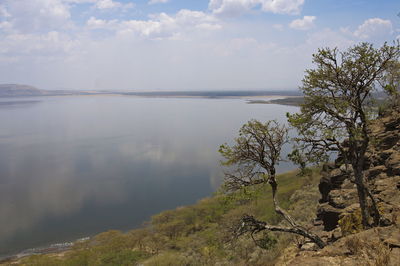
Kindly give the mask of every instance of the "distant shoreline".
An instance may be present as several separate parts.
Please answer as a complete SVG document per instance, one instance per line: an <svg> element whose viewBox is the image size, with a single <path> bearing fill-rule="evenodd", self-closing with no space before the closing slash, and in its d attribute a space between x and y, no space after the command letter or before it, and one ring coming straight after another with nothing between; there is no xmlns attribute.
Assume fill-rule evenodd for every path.
<svg viewBox="0 0 400 266"><path fill-rule="evenodd" d="M302 96L284 96L284 98L280 98L268 100L269 101L263 100L250 100L249 99L248 104L275 104L291 106L300 106L303 102L304 104L304 97Z"/></svg>
<svg viewBox="0 0 400 266"><path fill-rule="evenodd" d="M2 103L1 99L14 99L13 102L20 101L15 99L27 98L50 97L97 97L102 96L106 97L115 96L124 96L142 98L153 98L176 99L242 99L246 100L248 104L276 104L298 106L303 98L299 91L161 91L163 92L155 91L142 92L126 91L54 91L36 90L35 93L24 93L16 89L17 90L8 91L7 94L2 94L0 89L0 104Z"/></svg>
<svg viewBox="0 0 400 266"><path fill-rule="evenodd" d="M274 96L278 97L297 96L303 95L297 90L204 90L182 91L162 91L158 90L154 91L117 90L43 90L28 85L10 84L0 84L0 98L23 97L48 96L88 96L109 95L134 96L141 97L164 98L228 98L259 97Z"/></svg>

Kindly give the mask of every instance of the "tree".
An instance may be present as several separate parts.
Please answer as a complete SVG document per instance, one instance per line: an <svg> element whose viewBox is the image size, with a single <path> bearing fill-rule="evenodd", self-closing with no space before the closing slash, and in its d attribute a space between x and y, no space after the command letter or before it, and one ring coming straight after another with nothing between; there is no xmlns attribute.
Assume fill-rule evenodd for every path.
<svg viewBox="0 0 400 266"><path fill-rule="evenodd" d="M226 144L220 146L219 152L226 159L222 164L228 166L234 166L233 171L225 173L225 185L228 190L237 190L249 186L260 184L269 184L272 189L272 196L275 212L284 218L289 225L289 227L270 225L264 221L260 221L251 216L245 215L242 220L239 234L250 232L252 236L256 233L266 230L273 231L286 232L301 235L309 239L315 243L321 248L326 244L316 235L309 232L302 227L283 209L279 205L277 198L278 184L276 178L276 167L282 159L281 156L281 150L283 145L288 142L288 128L275 121L270 121L263 123L256 120L251 120L241 127L239 133L239 137L235 139L235 143L232 147Z"/></svg>
<svg viewBox="0 0 400 266"><path fill-rule="evenodd" d="M389 66L385 72L385 75L378 81L380 86L385 90L389 97L386 101L386 109L389 109L397 107L400 105L400 62L398 61L393 61Z"/></svg>
<svg viewBox="0 0 400 266"><path fill-rule="evenodd" d="M290 124L298 130L297 147L292 154L292 160L299 162L320 162L328 159L330 151L340 152L344 157L345 165L352 165L362 216L362 223L365 229L370 226L369 219L370 215L368 206L367 197L371 199L372 214L375 227L379 224L380 216L373 197L365 183L363 169L365 165L366 153L370 140L368 125L372 117L371 107L373 102L372 92L379 86L379 80L383 80L388 71L397 62L400 55L399 43L392 46L385 44L377 49L368 43L361 43L350 48L346 51L340 52L337 48L333 49L328 48L320 49L313 56L313 62L317 68L306 70L306 74L303 80L301 89L304 95L304 103L299 114L288 115Z"/></svg>

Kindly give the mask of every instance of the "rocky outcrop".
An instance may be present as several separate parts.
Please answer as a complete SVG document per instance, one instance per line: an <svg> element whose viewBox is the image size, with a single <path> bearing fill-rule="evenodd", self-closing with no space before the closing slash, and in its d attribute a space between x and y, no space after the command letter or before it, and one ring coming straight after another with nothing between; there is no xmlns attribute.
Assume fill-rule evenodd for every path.
<svg viewBox="0 0 400 266"><path fill-rule="evenodd" d="M394 223L393 219L400 215L398 208L400 207L400 112L395 110L388 115L373 122L371 126L372 140L368 151L364 175L372 193L375 197L383 218L383 224L389 225ZM355 185L352 181L353 170L350 165L341 164L341 160L337 160L334 164L327 164L323 166L322 172L322 176L319 187L321 194L320 204L317 213L317 219L315 224L320 224L318 230L332 231L339 227L339 221L344 217L352 214L359 209L357 205L358 203L357 191ZM333 238L326 241L335 240Z"/></svg>
<svg viewBox="0 0 400 266"><path fill-rule="evenodd" d="M297 256L289 261L278 263L278 265L399 265L400 259L400 109L397 109L376 120L370 125L371 131L371 143L368 150L364 173L365 179L370 190L374 197L381 215L381 227L363 231L361 225L361 217L356 188L353 180L353 168L348 165L344 165L340 155L335 162L324 165L321 173L322 177L319 186L321 197L317 212L317 217L311 230L330 244L317 252L314 246L307 243L302 247L303 251L297 252Z"/></svg>
<svg viewBox="0 0 400 266"><path fill-rule="evenodd" d="M400 230L398 226L393 225L386 227L382 227L366 230L362 232L343 237L339 239L334 243L321 250L315 251L304 251L296 253L293 250L287 251L295 255L291 257L284 256L275 264L281 266L285 265L296 266L321 266L326 265L333 266L376 265L395 266L399 265L400 257Z"/></svg>

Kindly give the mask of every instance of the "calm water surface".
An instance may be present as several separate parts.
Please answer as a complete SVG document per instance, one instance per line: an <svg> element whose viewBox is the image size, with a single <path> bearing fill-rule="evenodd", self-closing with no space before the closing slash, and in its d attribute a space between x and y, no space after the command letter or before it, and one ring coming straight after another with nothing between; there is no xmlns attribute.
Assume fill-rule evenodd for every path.
<svg viewBox="0 0 400 266"><path fill-rule="evenodd" d="M63 97L0 99L0 256L20 251L27 248L69 241L112 229L127 230L138 226L160 211L194 203L201 198L208 196L220 186L222 175L217 151L220 144L232 140L243 123L252 118L263 120L274 119L285 121L285 112L295 112L298 108L278 105L248 104L242 99L163 99L114 96ZM293 166L282 164L279 169L285 170Z"/></svg>

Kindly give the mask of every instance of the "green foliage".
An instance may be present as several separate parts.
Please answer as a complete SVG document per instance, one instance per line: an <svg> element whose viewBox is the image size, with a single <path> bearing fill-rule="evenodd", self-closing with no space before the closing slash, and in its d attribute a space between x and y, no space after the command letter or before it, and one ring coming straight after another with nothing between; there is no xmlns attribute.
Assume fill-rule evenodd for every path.
<svg viewBox="0 0 400 266"><path fill-rule="evenodd" d="M220 153L226 160L220 163L227 166L232 165L240 165L249 164L253 166L258 164L262 167L266 168L262 163L270 164L273 159L277 164L280 160L280 151L283 144L287 142L287 133L288 129L284 126L279 125L277 121L273 120L263 123L256 120L251 120L244 124L239 131L239 137L235 139L235 144L231 146L224 144L220 146L219 151Z"/></svg>
<svg viewBox="0 0 400 266"><path fill-rule="evenodd" d="M373 115L372 109L374 100L371 95L379 83L391 92L395 83L398 87L398 75L389 73L395 73L394 66L398 66L398 61L400 54L399 42L392 46L385 44L379 48L374 48L370 43L360 43L341 53L338 49L323 48L313 55L313 62L316 68L307 70L301 89L304 95L304 102L301 106L301 113L288 115L288 119L291 125L298 130L297 147L290 158L303 167L304 162L318 163L327 161L329 151L337 151L344 152L344 148L341 144L346 137L350 146L349 157L362 157L368 140L367 129L369 121Z"/></svg>
<svg viewBox="0 0 400 266"><path fill-rule="evenodd" d="M353 165L355 182L357 185L363 228L369 227L368 203L366 198L367 190L362 172L365 160L365 156L370 140L369 124L374 115L373 109L374 101L372 92L376 89L378 84L382 84L391 92L393 83L387 82L388 73L397 65L400 55L400 42L392 46L385 44L381 47L376 49L370 43L361 43L341 52L336 48L332 49L328 48L319 49L313 56L314 69L307 69L301 89L304 95L304 102L301 106L301 113L288 115L289 122L298 132L299 137L295 138L296 142L294 151L289 157L304 169L304 162L317 163L326 162L332 152L339 152L344 163ZM379 224L380 215L374 204L374 227Z"/></svg>
<svg viewBox="0 0 400 266"><path fill-rule="evenodd" d="M47 256L45 255L34 255L22 260L24 261L20 264L22 265L37 266L56 266L61 264L61 261L56 258Z"/></svg>
<svg viewBox="0 0 400 266"><path fill-rule="evenodd" d="M103 254L100 254L99 258L98 259L99 265L111 265L109 266L116 265L127 265L125 266L131 265L146 257L144 254L138 251L127 250L122 249L114 252L107 252Z"/></svg>
<svg viewBox="0 0 400 266"><path fill-rule="evenodd" d="M343 234L343 235L347 235L352 234L359 232L363 229L361 211L358 209L353 212L345 215L339 219L339 227L340 227Z"/></svg>
<svg viewBox="0 0 400 266"><path fill-rule="evenodd" d="M217 193L212 197L201 200L193 206L181 207L174 210L166 211L154 216L145 228L136 229L126 233L114 230L102 233L87 241L75 244L74 248L61 257L49 255L33 256L22 260L22 265L63 265L67 266L96 265L214 265L218 263L226 265L238 264L247 265L261 265L273 262L290 240L286 235L278 234L256 235L257 242L265 249L258 248L252 240L247 238L233 239L231 229L245 213L256 215L272 224L280 223L281 218L274 213L272 200L270 196L271 188L267 185L261 184L229 194ZM312 177L297 177L297 170L276 176L281 185L279 199L282 205L290 209L295 217L303 215L302 207L296 207L301 194L306 194L306 191L294 193L304 186L308 187L311 183L315 186L319 179L318 170L314 169ZM316 206L318 193L313 197L305 197L303 206ZM289 197L294 194L298 195L294 201Z"/></svg>
<svg viewBox="0 0 400 266"><path fill-rule="evenodd" d="M256 120L251 120L242 126L239 132L239 137L235 139L234 144L230 146L226 144L220 146L219 152L226 159L220 163L225 166L230 166L229 171L225 172L224 190L229 191L233 191L243 189L250 186L263 183L268 183L275 188L274 195L275 196L277 184L275 179L276 171L276 167L282 159L281 156L281 150L284 144L288 142L288 129L285 125L281 125L275 120L269 121L262 123Z"/></svg>
<svg viewBox="0 0 400 266"><path fill-rule="evenodd" d="M259 239L255 240L258 247L268 250L272 249L277 243L278 239L277 241L276 237L271 234L265 233L263 233L263 236Z"/></svg>

